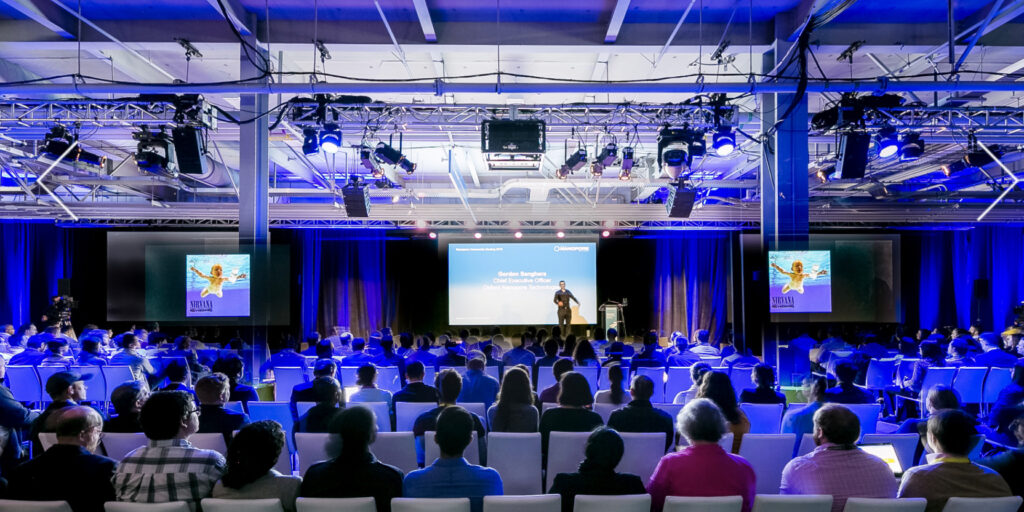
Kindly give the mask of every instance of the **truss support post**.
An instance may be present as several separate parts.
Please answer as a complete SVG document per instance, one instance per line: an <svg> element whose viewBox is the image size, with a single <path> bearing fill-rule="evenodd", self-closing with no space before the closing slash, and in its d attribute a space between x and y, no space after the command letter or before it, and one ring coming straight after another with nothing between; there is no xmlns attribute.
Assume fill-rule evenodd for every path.
<svg viewBox="0 0 1024 512"><path fill-rule="evenodd" d="M240 126L239 192L238 225L239 244L241 251L251 255L250 296L250 339L254 349L251 360L246 360L247 367L251 369L254 383L260 382L259 368L268 356L267 343L267 328L269 321L267 278L270 267L269 220L269 194L270 182L268 113L269 107L269 93L241 94L241 111L257 120ZM245 47L240 48L240 75L243 79L260 77L265 74L258 68L269 65L268 54L260 46L254 35L243 36L250 46L248 53ZM255 19L250 19L250 26L255 26ZM266 83L267 78L263 77L260 83Z"/></svg>

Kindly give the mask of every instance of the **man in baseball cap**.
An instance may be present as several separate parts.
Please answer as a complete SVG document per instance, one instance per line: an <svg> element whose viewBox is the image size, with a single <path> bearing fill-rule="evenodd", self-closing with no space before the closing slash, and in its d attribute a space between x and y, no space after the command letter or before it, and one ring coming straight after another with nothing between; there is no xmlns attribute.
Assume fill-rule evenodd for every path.
<svg viewBox="0 0 1024 512"><path fill-rule="evenodd" d="M33 453L42 453L42 446L39 441L39 432L54 432L56 425L51 421L47 421L57 412L64 408L76 406L87 398L85 381L92 378L91 374L82 375L75 372L64 371L53 374L47 379L45 388L46 392L51 398L52 402L35 420L32 425L30 437L33 443Z"/></svg>

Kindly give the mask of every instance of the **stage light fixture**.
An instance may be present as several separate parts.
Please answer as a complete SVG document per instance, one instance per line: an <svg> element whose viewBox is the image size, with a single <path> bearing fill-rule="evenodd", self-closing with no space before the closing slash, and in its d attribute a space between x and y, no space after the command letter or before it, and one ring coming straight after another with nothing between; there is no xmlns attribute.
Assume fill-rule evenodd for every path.
<svg viewBox="0 0 1024 512"><path fill-rule="evenodd" d="M323 127L319 135L319 140L321 149L328 153L335 153L340 150L342 142L342 134L340 129L337 124L331 123L327 123Z"/></svg>
<svg viewBox="0 0 1024 512"><path fill-rule="evenodd" d="M437 238L437 234L435 232L431 232L427 235L432 239L436 239Z"/></svg>
<svg viewBox="0 0 1024 512"><path fill-rule="evenodd" d="M909 132L900 137L899 157L901 161L905 162L918 160L923 155L925 148L925 143L920 134L915 132Z"/></svg>
<svg viewBox="0 0 1024 512"><path fill-rule="evenodd" d="M735 134L730 127L720 127L713 136L713 148L717 156L722 157L728 156L732 154L736 148L736 138Z"/></svg>
<svg viewBox="0 0 1024 512"><path fill-rule="evenodd" d="M302 145L303 153L308 156L319 153L320 147L319 137L317 131L312 128L305 128L303 131L303 147Z"/></svg>
<svg viewBox="0 0 1024 512"><path fill-rule="evenodd" d="M370 171L373 178L380 179L384 177L384 172L379 163L373 156L371 149L364 146L360 148L360 161L363 167Z"/></svg>
<svg viewBox="0 0 1024 512"><path fill-rule="evenodd" d="M55 156L59 156L65 152L74 141L74 138L63 125L53 125L49 131L44 140L43 152Z"/></svg>
<svg viewBox="0 0 1024 512"><path fill-rule="evenodd" d="M900 142L895 129L891 127L887 126L881 129L876 135L875 141L877 145L878 157L886 159L896 156L900 149Z"/></svg>
<svg viewBox="0 0 1024 512"><path fill-rule="evenodd" d="M523 237L523 233L520 231L516 231L513 236L517 239L521 239Z"/></svg>
<svg viewBox="0 0 1024 512"><path fill-rule="evenodd" d="M591 167L591 171L594 176L602 176L604 168L613 165L617 159L618 153L618 149L616 143L610 142L601 151L596 158Z"/></svg>
<svg viewBox="0 0 1024 512"><path fill-rule="evenodd" d="M702 158L706 152L706 143L704 139L704 132L685 126L681 128L664 128L659 132L658 141L658 160L659 168L665 171L673 181L677 179L684 169L690 166L694 158Z"/></svg>
<svg viewBox="0 0 1024 512"><path fill-rule="evenodd" d="M667 170L668 174L671 179L677 179L682 172L684 167L687 166L688 154L684 145L680 143L676 143L667 147L662 153L662 160Z"/></svg>
<svg viewBox="0 0 1024 512"><path fill-rule="evenodd" d="M602 237L607 238L610 236L611 232L607 230L605 230L601 232Z"/></svg>
<svg viewBox="0 0 1024 512"><path fill-rule="evenodd" d="M834 165L822 168L817 171L816 175L818 179L821 183L826 183L835 173L836 169Z"/></svg>
<svg viewBox="0 0 1024 512"><path fill-rule="evenodd" d="M981 168L994 162L994 160L986 151L974 149L976 150L969 151L964 157L963 160L968 168ZM997 155L1001 155L1001 153L996 147L993 152Z"/></svg>
<svg viewBox="0 0 1024 512"><path fill-rule="evenodd" d="M556 237L560 239L564 238L565 237L565 233L563 231L559 231L556 233Z"/></svg>
<svg viewBox="0 0 1024 512"><path fill-rule="evenodd" d="M587 152L585 146L582 146L569 156L568 156L565 162L556 172L556 177L563 180L567 179L570 174L582 168L587 162Z"/></svg>
<svg viewBox="0 0 1024 512"><path fill-rule="evenodd" d="M141 126L142 130L133 134L133 138L138 141L137 149L135 157L137 165L142 169L152 173L160 173L165 172L176 176L178 172L177 159L173 142L164 130L157 132L150 132L147 127Z"/></svg>
<svg viewBox="0 0 1024 512"><path fill-rule="evenodd" d="M631 176L631 170L634 165L634 148L630 147L626 147L622 149L621 169L619 175L619 179L623 181L629 180Z"/></svg>
<svg viewBox="0 0 1024 512"><path fill-rule="evenodd" d="M942 165L940 169L943 174L947 177L949 177L955 174L964 170L968 167L962 160L959 160L948 164Z"/></svg>
<svg viewBox="0 0 1024 512"><path fill-rule="evenodd" d="M478 232L477 232L473 235L475 239L481 239L482 237L482 233Z"/></svg>
<svg viewBox="0 0 1024 512"><path fill-rule="evenodd" d="M383 142L379 142L374 151L374 156L379 160L387 164L397 166L403 169L408 174L413 174L416 168L416 164L412 162L401 152L388 144Z"/></svg>

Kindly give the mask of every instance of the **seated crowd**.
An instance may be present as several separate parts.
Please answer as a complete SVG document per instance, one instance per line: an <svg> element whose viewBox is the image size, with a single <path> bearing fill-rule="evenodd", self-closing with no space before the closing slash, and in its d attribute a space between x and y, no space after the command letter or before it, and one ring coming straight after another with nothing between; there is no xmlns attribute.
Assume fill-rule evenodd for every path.
<svg viewBox="0 0 1024 512"><path fill-rule="evenodd" d="M942 385L924 391L923 416L892 424L894 432L920 433L922 462L896 478L887 463L859 448L862 420L846 405L882 402L907 390L884 390L884 397L857 386L863 379L859 355L878 350L863 343L842 351L835 340L815 345L825 374L806 378L801 395L783 395L777 386L774 368L728 345L712 346L708 331L697 331L693 345L676 332L665 350L658 347L656 334L648 333L637 347L617 340L617 333L598 330L595 341L539 331L515 337L513 347L498 333L483 341L466 330L456 336L401 336L398 350L387 331L367 342L340 332L329 338L312 337L309 358L290 342L259 370L270 376L276 367L311 367L313 379L290 390L291 425L269 420L251 421L247 413L229 409L227 403L256 401L254 389L240 383L245 368L239 356L223 351L213 361L203 361L193 339L175 341L167 351L186 361L155 370L137 333L121 335L121 352L106 354L110 342L92 330L77 342L49 340L30 364L68 366L68 353L78 349L77 363L128 365L136 377L111 391L112 414L89 405L88 374L60 370L46 378L45 391L51 401L41 412L32 411L5 387L0 387L0 433L6 435L0 465L6 484L2 497L20 500L67 500L74 512L101 511L106 501L152 503L184 500L195 511L203 498L251 499L278 498L286 512L295 512L297 497L373 497L378 511L388 511L393 497L469 497L473 512L481 512L483 496L504 494L502 475L493 468L471 464L464 455L476 438L478 453L485 453L486 432L540 433L545 460L552 432L590 433L576 471L554 474L547 492L561 495L563 511L572 511L575 495L651 494L653 512L661 511L668 496L741 496L743 512L751 511L758 484L753 464L739 454L745 436L753 427L741 404L776 404L785 409L781 432L797 434L797 444L781 475L780 494L825 494L833 496L833 512L840 512L849 498L925 497L928 512L939 512L950 497L1002 497L1024 493L1024 365L1014 356L1012 379L989 413L963 405L955 391ZM373 409L354 404L384 402L393 429L396 402L437 404L417 416L411 430L418 441L419 469L406 473L377 459L373 451L380 423ZM626 451L622 433L664 433L664 453L648 480L616 470ZM315 462L301 476L275 471L280 456L288 457L288 436L297 433L330 433L326 460ZM651 402L659 382L633 368L677 366L688 367L693 386L665 399L682 406L674 417ZM142 432L148 441L118 461L104 457L103 432ZM223 434L227 453L196 448L188 441L196 433ZM379 367L397 367L402 386L394 394L378 386ZM607 367L608 388L596 392L580 369ZM939 364L930 345L938 340L923 341L914 374ZM1006 446L1002 452L973 457L979 433ZM733 368L750 368L751 387L737 390L728 372ZM951 359L973 357L962 349L961 336L948 340ZM429 434L438 447L439 458L425 461L422 443ZM9 346L26 346L7 365L36 345L33 334ZM355 383L341 382L341 367L357 366ZM32 442L31 457L24 456L18 439L23 430ZM594 410L594 404L616 404L607 421ZM815 448L800 455L802 434L811 434ZM537 390L540 372L550 372L554 384ZM40 434L53 432L57 443L44 451ZM976 343L983 350L992 345L991 335L979 332ZM847 353L841 361L820 358L822 352ZM482 417L459 404L484 404ZM64 484L54 486L54 474L67 475ZM500 380L487 373L488 366L498 366ZM433 382L424 382L428 367L436 372ZM0 358L0 380L7 367ZM806 404L789 403L802 395ZM891 354L880 343L882 358Z"/></svg>

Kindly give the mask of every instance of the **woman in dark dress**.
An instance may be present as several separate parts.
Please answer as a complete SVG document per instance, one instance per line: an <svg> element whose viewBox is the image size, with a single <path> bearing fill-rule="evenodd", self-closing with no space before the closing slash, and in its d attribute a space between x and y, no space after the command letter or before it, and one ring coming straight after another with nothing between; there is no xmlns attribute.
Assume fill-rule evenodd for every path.
<svg viewBox="0 0 1024 512"><path fill-rule="evenodd" d="M588 438L585 450L585 458L579 465L576 473L560 473L556 475L549 493L562 495L562 512L573 512L575 496L579 494L590 495L614 495L645 494L646 490L642 479L634 474L616 473L615 469L624 454L624 443L620 435L613 429L599 426Z"/></svg>

